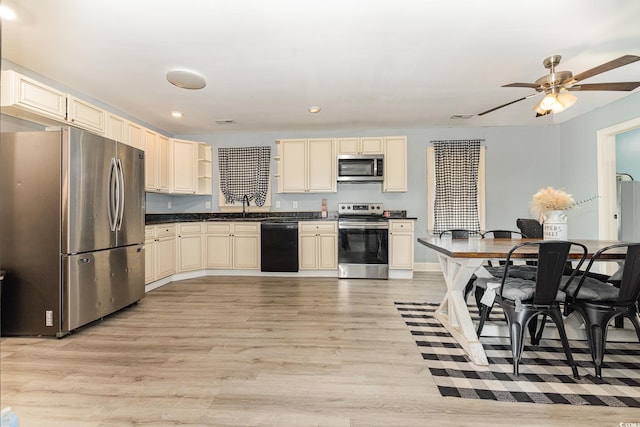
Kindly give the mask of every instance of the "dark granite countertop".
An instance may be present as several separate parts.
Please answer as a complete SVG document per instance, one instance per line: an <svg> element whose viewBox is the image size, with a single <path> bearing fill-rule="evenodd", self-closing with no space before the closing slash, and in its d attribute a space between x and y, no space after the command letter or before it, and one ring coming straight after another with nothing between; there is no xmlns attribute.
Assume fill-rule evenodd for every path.
<svg viewBox="0 0 640 427"><path fill-rule="evenodd" d="M211 213L181 213L145 214L145 224L150 225L181 222L229 221L276 221L280 222L287 221L308 221L337 220L338 216L337 212L329 212L327 218L322 218L322 214L318 211L308 212L299 212L301 211L287 212L274 211L270 212L258 212L248 213L243 217L242 213L223 213L219 212ZM390 215L387 219L417 219L406 216L406 211L389 211Z"/></svg>

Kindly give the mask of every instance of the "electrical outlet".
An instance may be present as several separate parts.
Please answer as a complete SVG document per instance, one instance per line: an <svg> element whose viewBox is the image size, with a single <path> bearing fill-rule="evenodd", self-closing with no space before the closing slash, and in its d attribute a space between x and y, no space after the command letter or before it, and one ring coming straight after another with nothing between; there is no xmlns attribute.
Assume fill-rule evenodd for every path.
<svg viewBox="0 0 640 427"><path fill-rule="evenodd" d="M281 203L280 201L276 201L276 207L277 209L281 208Z"/></svg>
<svg viewBox="0 0 640 427"><path fill-rule="evenodd" d="M168 209L171 209L172 207L172 202L169 201L168 204Z"/></svg>
<svg viewBox="0 0 640 427"><path fill-rule="evenodd" d="M211 202L206 202L205 204L205 208L208 209L212 208L211 207Z"/></svg>
<svg viewBox="0 0 640 427"><path fill-rule="evenodd" d="M297 209L298 207L298 203L297 201L293 201L292 205L293 209Z"/></svg>

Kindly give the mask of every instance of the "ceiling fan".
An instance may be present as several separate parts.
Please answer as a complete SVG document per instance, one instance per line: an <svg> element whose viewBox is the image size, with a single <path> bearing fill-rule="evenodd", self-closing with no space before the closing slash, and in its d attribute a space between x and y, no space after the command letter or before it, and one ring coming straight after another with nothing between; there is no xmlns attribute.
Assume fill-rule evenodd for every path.
<svg viewBox="0 0 640 427"><path fill-rule="evenodd" d="M529 98L544 93L544 98L533 107L537 117L560 112L574 104L577 98L568 92L577 91L631 91L640 86L640 82L597 83L591 84L577 84L578 82L602 73L640 60L640 56L626 55L595 67L574 76L570 71L556 71L556 66L560 63L561 55L554 55L547 58L543 61L543 66L549 70L549 74L538 79L533 83L509 83L501 87L523 87L535 89L535 93L498 106L478 114L480 116Z"/></svg>

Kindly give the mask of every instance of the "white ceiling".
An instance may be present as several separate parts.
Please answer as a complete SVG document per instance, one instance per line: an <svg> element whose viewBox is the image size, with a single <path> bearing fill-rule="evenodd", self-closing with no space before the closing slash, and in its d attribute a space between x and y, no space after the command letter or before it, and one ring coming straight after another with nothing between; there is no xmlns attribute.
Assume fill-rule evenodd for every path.
<svg viewBox="0 0 640 427"><path fill-rule="evenodd" d="M626 54L640 55L640 0L540 0L527 2L510 0L154 0L3 0L3 5L14 8L19 19L2 23L2 55L10 61L79 91L170 134L203 134L221 131L268 131L383 128L543 125L565 121L630 94L626 92L577 92L577 104L561 114L536 118L532 110L539 97L534 97L480 117L476 114L535 92L526 88L501 88L509 82L531 82L548 73L541 61L551 54L564 56L559 68L576 74ZM166 72L177 68L197 71L206 77L206 88L196 91L177 88L166 81ZM589 83L640 80L640 61L583 81ZM169 113L175 109L184 112L184 118L174 120ZM450 119L454 114L474 114L470 120ZM235 125L217 125L214 120L234 119ZM315 104L323 110L311 115L306 109Z"/></svg>

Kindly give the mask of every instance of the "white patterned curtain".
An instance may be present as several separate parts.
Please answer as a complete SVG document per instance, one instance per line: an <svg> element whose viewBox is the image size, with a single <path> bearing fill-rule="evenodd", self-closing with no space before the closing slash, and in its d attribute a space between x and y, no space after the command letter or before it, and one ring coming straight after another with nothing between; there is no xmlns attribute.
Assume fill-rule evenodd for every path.
<svg viewBox="0 0 640 427"><path fill-rule="evenodd" d="M270 154L271 148L267 146L254 147L218 148L218 155L220 182L220 189L224 196L227 203L231 203L242 200L245 195L251 200L255 200L256 206L263 206L266 200L269 182Z"/></svg>
<svg viewBox="0 0 640 427"><path fill-rule="evenodd" d="M435 189L434 212L434 233L452 229L460 229L480 231L480 227L477 200L478 194L478 170L481 140L443 140L433 141L435 156Z"/></svg>

